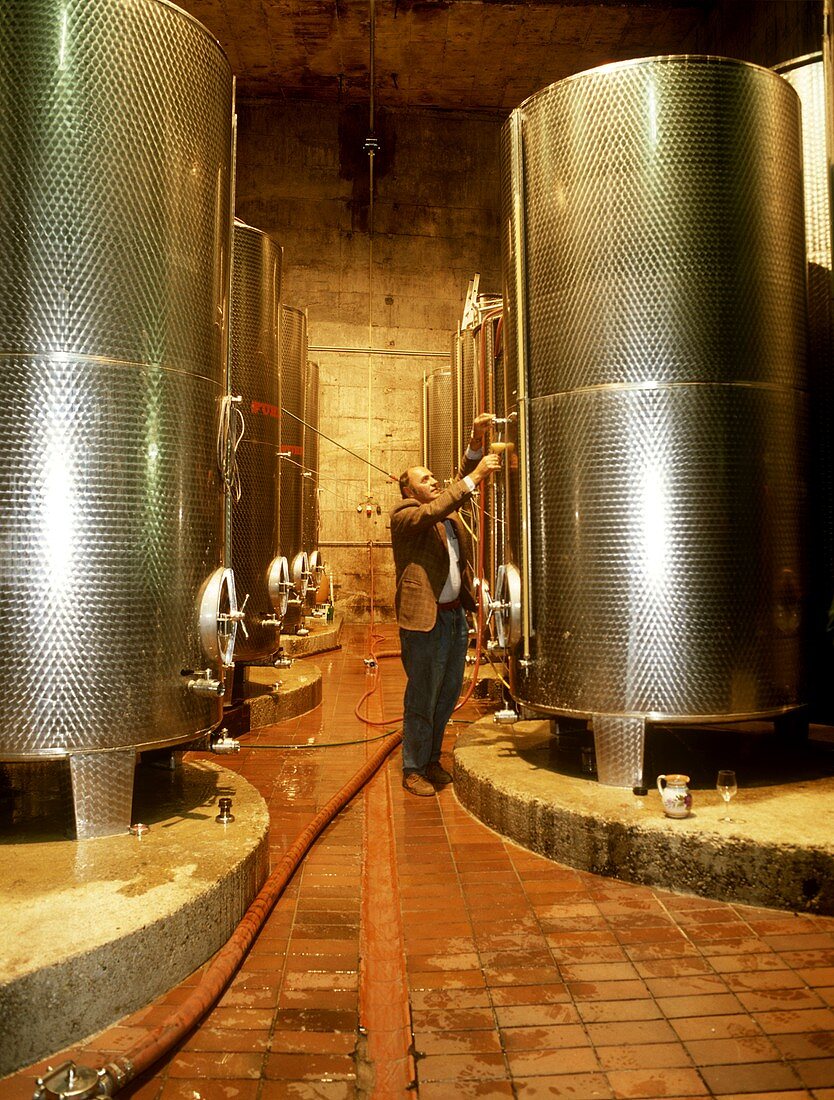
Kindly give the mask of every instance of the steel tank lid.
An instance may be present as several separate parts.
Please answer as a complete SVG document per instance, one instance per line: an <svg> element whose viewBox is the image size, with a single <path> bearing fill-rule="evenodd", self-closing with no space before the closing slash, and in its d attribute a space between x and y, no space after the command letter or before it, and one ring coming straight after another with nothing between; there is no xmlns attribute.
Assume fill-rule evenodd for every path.
<svg viewBox="0 0 834 1100"><path fill-rule="evenodd" d="M170 0L143 0L143 2L152 3L162 7L170 9L184 17L196 26L216 47L222 56L231 71L232 67L228 55L220 42L212 32L195 16L191 13Z"/></svg>
<svg viewBox="0 0 834 1100"><path fill-rule="evenodd" d="M510 114L508 121L515 114L528 108L538 99L558 88L573 82L593 76L627 70L644 66L662 64L701 64L731 66L758 71L772 78L780 76L775 69L739 59L709 54L669 54L644 57L609 63L572 74L548 85L527 97Z"/></svg>
<svg viewBox="0 0 834 1100"><path fill-rule="evenodd" d="M277 248L283 251L283 246L276 240L272 234L264 230L254 226L235 216L233 226L235 231L239 231L254 234L267 240Z"/></svg>

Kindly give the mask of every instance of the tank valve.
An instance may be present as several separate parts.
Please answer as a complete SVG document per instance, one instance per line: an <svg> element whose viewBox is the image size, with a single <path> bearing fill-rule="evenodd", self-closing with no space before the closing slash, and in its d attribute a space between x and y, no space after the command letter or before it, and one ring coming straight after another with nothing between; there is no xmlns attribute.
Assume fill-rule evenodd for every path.
<svg viewBox="0 0 834 1100"><path fill-rule="evenodd" d="M212 678L212 671L210 668L201 671L194 679L189 680L187 685L188 690L199 696L222 697L225 693L225 685L222 681Z"/></svg>
<svg viewBox="0 0 834 1100"><path fill-rule="evenodd" d="M515 710L509 708L505 708L495 712L493 716L494 723L499 724L511 724L517 722L519 717Z"/></svg>
<svg viewBox="0 0 834 1100"><path fill-rule="evenodd" d="M293 663L293 658L290 657L281 652L272 664L277 669L288 669L292 667Z"/></svg>
<svg viewBox="0 0 834 1100"><path fill-rule="evenodd" d="M99 1074L89 1067L79 1066L74 1062L69 1061L59 1066L44 1077L37 1078L33 1100L83 1100L103 1095L99 1090Z"/></svg>
<svg viewBox="0 0 834 1100"><path fill-rule="evenodd" d="M260 619L260 625L264 627L279 629L282 626L283 620L273 615L266 617Z"/></svg>
<svg viewBox="0 0 834 1100"><path fill-rule="evenodd" d="M220 797L218 802L219 812L215 819L217 823L225 824L233 822L235 818L231 812L232 800L230 797Z"/></svg>
<svg viewBox="0 0 834 1100"><path fill-rule="evenodd" d="M229 736L228 729L222 728L219 732L218 736L212 741L209 746L211 752L217 754L233 754L240 751L240 742L234 739Z"/></svg>
<svg viewBox="0 0 834 1100"><path fill-rule="evenodd" d="M372 669L377 667L377 662L375 658L371 657L367 657L363 659L363 663L367 668Z"/></svg>

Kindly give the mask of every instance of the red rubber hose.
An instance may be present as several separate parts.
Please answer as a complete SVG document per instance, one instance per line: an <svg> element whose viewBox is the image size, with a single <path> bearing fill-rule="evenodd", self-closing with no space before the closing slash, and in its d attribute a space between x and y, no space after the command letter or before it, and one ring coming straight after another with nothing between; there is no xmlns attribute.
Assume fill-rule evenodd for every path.
<svg viewBox="0 0 834 1100"><path fill-rule="evenodd" d="M299 835L274 869L227 942L213 957L199 983L184 1001L167 1019L104 1068L103 1082L108 1090L104 1095L113 1095L170 1051L215 1005L242 962L278 900L310 847L324 829L379 769L390 754L401 743L401 735L396 731L325 805Z"/></svg>

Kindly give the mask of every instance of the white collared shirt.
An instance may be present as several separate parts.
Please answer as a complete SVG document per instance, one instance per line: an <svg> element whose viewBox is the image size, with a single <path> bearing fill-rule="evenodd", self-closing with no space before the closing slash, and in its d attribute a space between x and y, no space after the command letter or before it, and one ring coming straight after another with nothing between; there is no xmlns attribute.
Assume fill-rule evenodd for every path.
<svg viewBox="0 0 834 1100"><path fill-rule="evenodd" d="M461 584L460 561L460 547L454 522L447 518L444 522L447 539L447 547L449 555L449 573L443 588L438 598L438 602L447 603L456 600L460 594Z"/></svg>
<svg viewBox="0 0 834 1100"><path fill-rule="evenodd" d="M449 555L449 574L438 599L438 603L449 603L459 598L461 589L460 548L456 527L452 520L446 519L444 523L447 539L447 547ZM480 461L483 451L475 452L467 447L466 458L470 461ZM476 486L474 481L466 474L462 479L471 493L475 491Z"/></svg>

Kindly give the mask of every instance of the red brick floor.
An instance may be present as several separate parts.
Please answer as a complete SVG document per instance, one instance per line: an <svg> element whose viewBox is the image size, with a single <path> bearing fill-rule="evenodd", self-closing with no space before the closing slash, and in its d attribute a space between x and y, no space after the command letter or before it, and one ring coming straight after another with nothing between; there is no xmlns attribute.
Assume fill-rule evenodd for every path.
<svg viewBox="0 0 834 1100"><path fill-rule="evenodd" d="M267 1100L417 1094L424 1100L453 1100L458 1097L680 1098L700 1096L834 1100L834 919L726 904L601 878L549 862L504 840L474 820L446 788L435 800L407 796L400 787L398 751L370 786L327 828L285 892L244 964L214 1011L163 1063L119 1094L137 1100ZM272 814L271 849L277 857L324 802L357 770L370 750L366 745L335 745L366 736L352 709L368 682L363 631L345 630L343 651L313 658L324 673L324 703L314 712L248 736L239 758L223 760L260 789ZM397 985L392 949L408 991L415 1045L400 1056L409 1075L416 1068L417 1089L375 1089L367 1052L377 1049L360 1025L360 997L375 980ZM97 1064L133 1043L145 1025L158 1023L187 990L188 983L74 1050L85 1064ZM363 871L386 849L394 854L386 872L374 878L374 906L388 887L399 919L385 922L386 952L374 960L373 912L362 898ZM383 661L382 690L386 715L398 715L404 677L398 661ZM32 1097L33 1068L0 1082L0 1100ZM254 745L309 743L328 748L258 750ZM391 1003L391 1025L375 1022L397 1040L397 1004ZM479 708L471 703L461 714L473 720ZM366 837L365 816L377 831ZM379 694L370 702L379 716Z"/></svg>

